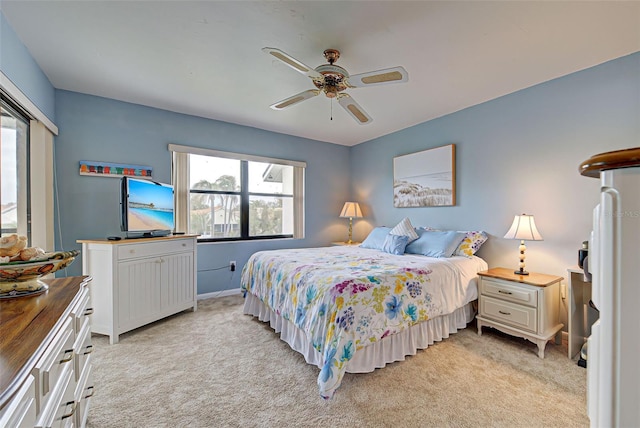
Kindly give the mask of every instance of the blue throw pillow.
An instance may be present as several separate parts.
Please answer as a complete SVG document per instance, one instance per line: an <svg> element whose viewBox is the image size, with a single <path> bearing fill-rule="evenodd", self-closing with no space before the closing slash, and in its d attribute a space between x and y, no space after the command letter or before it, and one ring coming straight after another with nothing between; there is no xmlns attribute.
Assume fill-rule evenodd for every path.
<svg viewBox="0 0 640 428"><path fill-rule="evenodd" d="M383 244L382 251L392 254L397 255L403 255L408 242L408 237L404 235L396 235L388 234L385 239Z"/></svg>
<svg viewBox="0 0 640 428"><path fill-rule="evenodd" d="M381 250L383 246L385 239L390 232L391 228L387 227L376 227L371 231L367 237L359 247L365 248Z"/></svg>
<svg viewBox="0 0 640 428"><path fill-rule="evenodd" d="M431 257L451 257L453 253L464 238L465 234L460 232L452 231L434 231L419 229L418 231L419 237L408 245L405 250L406 253L423 255Z"/></svg>

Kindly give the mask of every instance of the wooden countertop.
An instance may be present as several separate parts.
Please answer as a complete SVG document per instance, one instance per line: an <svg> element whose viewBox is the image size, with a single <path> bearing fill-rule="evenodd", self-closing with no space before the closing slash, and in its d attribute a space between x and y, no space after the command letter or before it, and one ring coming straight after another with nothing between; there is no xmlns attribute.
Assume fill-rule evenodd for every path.
<svg viewBox="0 0 640 428"><path fill-rule="evenodd" d="M76 243L87 243L110 244L131 244L154 241L170 240L175 239L196 238L200 235L190 234L183 234L181 235L170 235L162 237L136 238L123 238L119 240L97 239L91 239L77 240Z"/></svg>
<svg viewBox="0 0 640 428"><path fill-rule="evenodd" d="M49 285L49 289L40 295L0 300L0 410L17 391L32 371L35 365L45 350L41 345L53 337L52 332L59 321L70 313L73 300L79 295L79 290L92 279L88 276L80 276L42 280Z"/></svg>
<svg viewBox="0 0 640 428"><path fill-rule="evenodd" d="M553 275L534 273L529 273L529 275L523 275L515 274L513 269L498 267L499 268L494 268L484 271L479 272L478 275L499 279L507 280L526 284L535 286L544 287L551 285L564 279L565 278Z"/></svg>
<svg viewBox="0 0 640 428"><path fill-rule="evenodd" d="M640 167L640 147L634 148L607 152L595 155L585 161L579 166L579 170L582 175L590 177L599 178L601 171L606 170L633 167Z"/></svg>

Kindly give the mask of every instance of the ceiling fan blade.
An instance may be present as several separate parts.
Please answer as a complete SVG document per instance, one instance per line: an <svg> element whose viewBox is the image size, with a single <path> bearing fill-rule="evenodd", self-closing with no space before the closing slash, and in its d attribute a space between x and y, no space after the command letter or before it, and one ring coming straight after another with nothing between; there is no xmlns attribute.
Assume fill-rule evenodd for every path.
<svg viewBox="0 0 640 428"><path fill-rule="evenodd" d="M321 91L317 89L315 90L308 90L292 96L273 104L269 107L275 110L281 110L296 104L300 102L318 95Z"/></svg>
<svg viewBox="0 0 640 428"><path fill-rule="evenodd" d="M375 71L352 75L348 79L348 86L356 88L359 87L371 86L383 84L408 82L408 72L401 66Z"/></svg>
<svg viewBox="0 0 640 428"><path fill-rule="evenodd" d="M323 75L318 72L312 68L299 61L283 51L279 49L275 48L266 47L261 49L262 51L271 55L285 64L297 71L313 79L323 79Z"/></svg>
<svg viewBox="0 0 640 428"><path fill-rule="evenodd" d="M345 93L341 93L338 98L338 103L360 124L368 124L373 120L352 97Z"/></svg>

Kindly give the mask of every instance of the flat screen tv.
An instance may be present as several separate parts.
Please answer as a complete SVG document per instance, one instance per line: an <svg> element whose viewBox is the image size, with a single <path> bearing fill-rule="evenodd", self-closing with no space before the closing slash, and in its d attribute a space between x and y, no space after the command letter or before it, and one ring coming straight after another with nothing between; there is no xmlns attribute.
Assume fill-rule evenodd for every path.
<svg viewBox="0 0 640 428"><path fill-rule="evenodd" d="M121 183L121 230L127 233L127 238L165 236L173 232L175 226L174 203L174 191L173 186L144 179L129 177L123 177Z"/></svg>

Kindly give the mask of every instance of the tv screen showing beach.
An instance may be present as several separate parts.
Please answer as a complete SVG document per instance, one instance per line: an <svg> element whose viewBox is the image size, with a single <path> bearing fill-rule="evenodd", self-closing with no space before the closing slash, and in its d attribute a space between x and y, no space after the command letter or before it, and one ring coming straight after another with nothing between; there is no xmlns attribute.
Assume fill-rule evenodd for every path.
<svg viewBox="0 0 640 428"><path fill-rule="evenodd" d="M128 231L174 230L174 194L173 187L144 180L128 179L128 206L127 215Z"/></svg>

